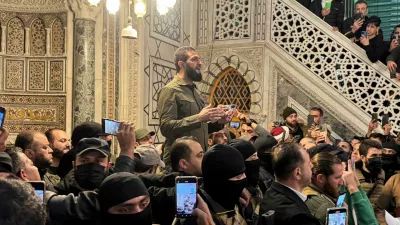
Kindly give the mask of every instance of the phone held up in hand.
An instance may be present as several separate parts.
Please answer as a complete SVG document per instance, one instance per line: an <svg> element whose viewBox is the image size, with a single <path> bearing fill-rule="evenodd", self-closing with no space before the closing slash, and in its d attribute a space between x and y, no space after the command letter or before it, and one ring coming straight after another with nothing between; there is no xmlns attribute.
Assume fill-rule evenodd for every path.
<svg viewBox="0 0 400 225"><path fill-rule="evenodd" d="M176 184L176 217L179 218L185 218L192 217L192 214L194 210L197 206L197 177L193 176L179 176L175 178Z"/></svg>
<svg viewBox="0 0 400 225"><path fill-rule="evenodd" d="M30 181L27 183L30 183L34 189L34 193L43 201L45 200L45 188L46 190L45 186L45 182L41 181Z"/></svg>
<svg viewBox="0 0 400 225"><path fill-rule="evenodd" d="M113 135L115 136L119 130L120 122L114 120L106 119L102 119L102 129L105 134Z"/></svg>
<svg viewBox="0 0 400 225"><path fill-rule="evenodd" d="M335 208L328 208L327 211L326 224L329 225L346 225L347 211L347 209L343 207L337 207Z"/></svg>
<svg viewBox="0 0 400 225"><path fill-rule="evenodd" d="M4 107L0 107L0 128L3 128L4 124L5 117L6 115L6 109Z"/></svg>

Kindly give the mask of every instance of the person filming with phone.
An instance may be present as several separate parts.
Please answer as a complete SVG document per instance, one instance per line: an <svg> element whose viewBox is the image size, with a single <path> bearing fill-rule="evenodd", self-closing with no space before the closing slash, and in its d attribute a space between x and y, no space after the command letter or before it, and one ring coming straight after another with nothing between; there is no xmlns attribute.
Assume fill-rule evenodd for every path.
<svg viewBox="0 0 400 225"><path fill-rule="evenodd" d="M370 61L374 63L381 59L385 52L385 47L383 39L383 35L380 32L381 19L376 16L372 16L368 18L366 22L367 26L366 27L366 31L362 31L361 34L360 39L355 43L365 50L368 57Z"/></svg>
<svg viewBox="0 0 400 225"><path fill-rule="evenodd" d="M368 5L366 1L364 0L359 0L355 3L355 7L354 16L348 18L344 21L343 26L342 32L347 38L356 40L360 39L361 33L361 31L365 31L367 26L365 22L368 18L367 16L368 12Z"/></svg>

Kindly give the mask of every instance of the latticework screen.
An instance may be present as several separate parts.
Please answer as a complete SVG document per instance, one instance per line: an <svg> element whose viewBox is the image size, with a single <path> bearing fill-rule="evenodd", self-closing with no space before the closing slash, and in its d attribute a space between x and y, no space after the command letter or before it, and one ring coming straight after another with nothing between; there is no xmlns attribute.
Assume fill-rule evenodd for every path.
<svg viewBox="0 0 400 225"><path fill-rule="evenodd" d="M247 113L250 112L251 102L251 95L250 90L246 81L238 71L230 67L225 70L219 75L219 79L215 83L211 95L211 101L214 106L221 105L230 105L235 104L238 110L243 113Z"/></svg>

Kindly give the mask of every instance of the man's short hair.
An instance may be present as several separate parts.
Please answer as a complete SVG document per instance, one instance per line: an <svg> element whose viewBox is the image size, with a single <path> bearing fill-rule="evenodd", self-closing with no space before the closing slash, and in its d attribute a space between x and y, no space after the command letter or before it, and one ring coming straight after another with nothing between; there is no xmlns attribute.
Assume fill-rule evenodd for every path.
<svg viewBox="0 0 400 225"><path fill-rule="evenodd" d="M324 114L322 109L319 107L313 107L313 109L312 107L310 111L318 111L319 112L321 117L323 117L323 113Z"/></svg>
<svg viewBox="0 0 400 225"><path fill-rule="evenodd" d="M20 154L23 154L22 149L18 147L8 147L10 148L6 148L5 152L10 156L13 166L13 174L18 175L18 173L22 170L20 169L25 169L26 166Z"/></svg>
<svg viewBox="0 0 400 225"><path fill-rule="evenodd" d="M275 173L276 178L280 180L288 180L295 169L305 162L300 151L302 150L300 145L296 143L283 143L273 148L273 169Z"/></svg>
<svg viewBox="0 0 400 225"><path fill-rule="evenodd" d="M358 0L355 4L355 6L359 4L366 4L366 5L368 9L368 3L364 0Z"/></svg>
<svg viewBox="0 0 400 225"><path fill-rule="evenodd" d="M328 177L333 174L333 169L332 167L337 164L342 165L341 160L335 155L333 155L328 152L322 152L317 154L311 159L312 165L313 163L312 174L312 178L315 179L318 174L321 174L327 177Z"/></svg>
<svg viewBox="0 0 400 225"><path fill-rule="evenodd" d="M51 143L55 140L54 139L53 131L61 130L62 132L63 130L57 128L53 128L48 130L45 132L45 135L50 143Z"/></svg>
<svg viewBox="0 0 400 225"><path fill-rule="evenodd" d="M189 136L185 136L180 138L176 139L171 148L170 152L171 166L174 172L179 172L179 160L184 159L188 160L192 151L190 147L190 141L197 142L198 142L196 138L194 137Z"/></svg>
<svg viewBox="0 0 400 225"><path fill-rule="evenodd" d="M379 139L382 143L384 141L385 137L383 134L379 133L372 133L369 138Z"/></svg>
<svg viewBox="0 0 400 225"><path fill-rule="evenodd" d="M197 50L192 47L188 46L182 46L175 51L174 56L174 63L176 68L176 72L178 73L180 69L180 65L179 67L178 63L180 61L186 62L189 58L188 53L189 52L191 51L196 52L196 51Z"/></svg>
<svg viewBox="0 0 400 225"><path fill-rule="evenodd" d="M372 17L369 17L367 21L367 25L369 24L373 24L378 27L381 25L381 19L379 17L375 16L370 16Z"/></svg>
<svg viewBox="0 0 400 225"><path fill-rule="evenodd" d="M28 183L26 183L21 180L0 178L0 211L2 215L0 218L0 224L5 225L13 225L17 223L19 225L44 225L46 222L46 213L43 201L34 193L32 186Z"/></svg>
<svg viewBox="0 0 400 225"><path fill-rule="evenodd" d="M369 149L372 148L382 149L382 145L378 142L373 140L367 139L366 139L362 141L360 145L359 150L360 155L365 156L365 158L368 154Z"/></svg>
<svg viewBox="0 0 400 225"><path fill-rule="evenodd" d="M37 133L40 133L37 131L31 131L27 130L29 131L24 131L18 134L15 141L15 146L18 147L19 147L24 151L27 149L32 148L32 143L33 145L34 138Z"/></svg>

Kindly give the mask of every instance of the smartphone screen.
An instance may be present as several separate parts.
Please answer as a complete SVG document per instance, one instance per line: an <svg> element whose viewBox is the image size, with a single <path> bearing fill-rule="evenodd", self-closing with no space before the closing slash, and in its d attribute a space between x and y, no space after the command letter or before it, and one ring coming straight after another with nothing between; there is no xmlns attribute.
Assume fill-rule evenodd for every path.
<svg viewBox="0 0 400 225"><path fill-rule="evenodd" d="M362 31L361 33L361 37L362 36L366 38L368 37L367 32L366 31Z"/></svg>
<svg viewBox="0 0 400 225"><path fill-rule="evenodd" d="M34 189L34 193L42 200L44 201L45 184L44 182L27 182L31 184Z"/></svg>
<svg viewBox="0 0 400 225"><path fill-rule="evenodd" d="M308 115L307 122L307 126L310 130L311 127L314 123L314 116L312 115Z"/></svg>
<svg viewBox="0 0 400 225"><path fill-rule="evenodd" d="M324 9L325 7L325 9L330 10L331 8L331 2L326 2Z"/></svg>
<svg viewBox="0 0 400 225"><path fill-rule="evenodd" d="M240 123L238 122L230 122L230 124L229 124L231 128L239 128L240 127Z"/></svg>
<svg viewBox="0 0 400 225"><path fill-rule="evenodd" d="M389 123L389 114L383 114L382 117L382 127Z"/></svg>
<svg viewBox="0 0 400 225"><path fill-rule="evenodd" d="M337 202L336 207L342 207L346 194L344 193L345 194L341 194L338 199Z"/></svg>
<svg viewBox="0 0 400 225"><path fill-rule="evenodd" d="M104 133L112 135L116 135L119 129L120 123L120 122L112 120L107 119L103 119L102 122L103 129Z"/></svg>
<svg viewBox="0 0 400 225"><path fill-rule="evenodd" d="M374 122L378 120L378 114L376 113L372 113L372 121L374 121Z"/></svg>
<svg viewBox="0 0 400 225"><path fill-rule="evenodd" d="M0 128L2 128L4 124L4 120L5 118L6 112L5 108L1 107L0 108Z"/></svg>
<svg viewBox="0 0 400 225"><path fill-rule="evenodd" d="M176 179L176 212L177 218L183 218L192 217L192 214L197 204L197 178L195 177L186 177L178 176Z"/></svg>
<svg viewBox="0 0 400 225"><path fill-rule="evenodd" d="M327 225L346 225L347 210L344 208L329 208L328 210Z"/></svg>

